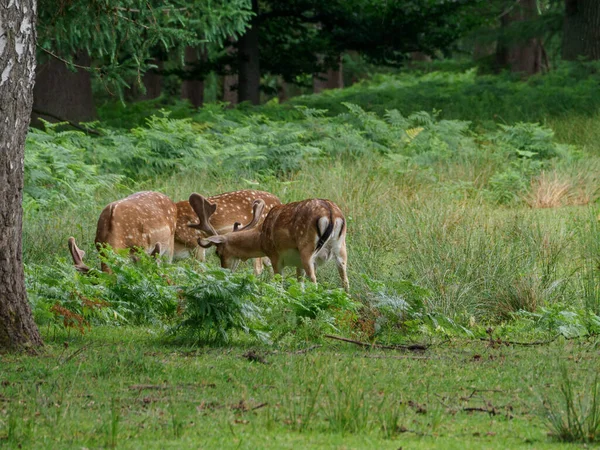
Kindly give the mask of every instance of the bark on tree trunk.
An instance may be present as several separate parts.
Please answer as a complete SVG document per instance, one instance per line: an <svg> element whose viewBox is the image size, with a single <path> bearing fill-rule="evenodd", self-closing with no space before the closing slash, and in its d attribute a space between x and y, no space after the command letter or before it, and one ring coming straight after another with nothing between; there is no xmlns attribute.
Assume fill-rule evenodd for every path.
<svg viewBox="0 0 600 450"><path fill-rule="evenodd" d="M545 53L541 40L538 38L532 38L519 42L510 41L501 35L498 42L496 57L496 62L498 69L508 68L513 72L529 75L541 72L547 63L544 57ZM501 28L506 29L511 23L526 21L534 18L538 15L536 0L521 0L519 4L513 7L511 12L503 15L501 19Z"/></svg>
<svg viewBox="0 0 600 450"><path fill-rule="evenodd" d="M139 100L148 100L152 99L157 98L161 95L162 91L162 75L159 73L163 66L163 61L156 58L151 62L156 65L158 69L151 69L144 73L142 80L146 91L146 93L138 97Z"/></svg>
<svg viewBox="0 0 600 450"><path fill-rule="evenodd" d="M229 75L224 75L222 79L223 91L223 101L228 103L232 106L236 105L238 102L237 85L238 87L238 76L233 74ZM228 70L227 66L225 70Z"/></svg>
<svg viewBox="0 0 600 450"><path fill-rule="evenodd" d="M162 76L159 71L163 68L163 61L157 58L153 58L151 63L157 66L157 69L151 69L145 72L141 77L141 81L144 86L145 93L143 93L137 79L130 83L130 88L125 90L125 99L132 102L145 100L149 100L157 98L162 94Z"/></svg>
<svg viewBox="0 0 600 450"><path fill-rule="evenodd" d="M34 100L32 122L33 126L42 126L37 119L40 117L48 121L57 122L55 118L42 114L46 113L75 122L83 122L97 119L95 106L92 94L91 76L88 71L79 68L76 72L70 71L62 61L52 58L37 68L36 81L34 91ZM86 67L90 65L90 57L82 52L74 58L74 63Z"/></svg>
<svg viewBox="0 0 600 450"><path fill-rule="evenodd" d="M342 61L341 63L341 56L338 60L337 67L335 68L329 68L326 72L313 75L313 93L318 93L326 89L335 89L344 87L343 78Z"/></svg>
<svg viewBox="0 0 600 450"><path fill-rule="evenodd" d="M585 57L590 60L596 60L600 59L600 2L597 0L565 0L565 12L562 54L563 59L568 60L576 60L580 57Z"/></svg>
<svg viewBox="0 0 600 450"><path fill-rule="evenodd" d="M23 164L25 139L32 109L35 74L35 38L36 0L23 0L6 4L0 9L0 119L0 193L0 351L21 349L41 345L42 341L32 315L29 303L26 296L22 258L22 199L24 168Z"/></svg>
<svg viewBox="0 0 600 450"><path fill-rule="evenodd" d="M204 98L204 79L187 79L182 82L181 93L181 99L188 99L195 108L202 106ZM198 49L188 46L185 50L185 62L191 64L192 66L199 61L198 53Z"/></svg>
<svg viewBox="0 0 600 450"><path fill-rule="evenodd" d="M246 32L238 41L238 102L248 101L256 105L260 103L260 76L261 78L259 59L260 59L259 44L259 31L257 18L259 13L258 4L258 0L252 0L252 6L255 16Z"/></svg>

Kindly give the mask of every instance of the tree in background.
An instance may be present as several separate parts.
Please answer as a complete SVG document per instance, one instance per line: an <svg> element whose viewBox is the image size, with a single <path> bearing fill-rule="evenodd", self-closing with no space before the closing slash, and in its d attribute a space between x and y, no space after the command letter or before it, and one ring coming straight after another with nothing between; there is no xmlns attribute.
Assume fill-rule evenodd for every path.
<svg viewBox="0 0 600 450"><path fill-rule="evenodd" d="M108 90L114 93L134 82L141 86L144 73L158 65L153 57L156 52L175 53L183 66L185 49L188 45L194 48L211 43L219 45L230 36L237 36L242 33L251 17L250 0L216 0L209 2L198 0L147 1L143 0L48 0L40 4L38 32L38 45L41 65L39 67L40 81L37 85L33 108L38 112L76 121L91 118L95 115L91 87L91 76L97 77ZM65 67L75 71L67 75Z"/></svg>
<svg viewBox="0 0 600 450"><path fill-rule="evenodd" d="M0 138L0 350L14 350L41 345L41 337L32 316L31 310L26 296L22 258L22 202L24 167L24 146L31 112L35 72L35 22L36 0L22 0L18 2L5 2L0 9L0 75Z"/></svg>
<svg viewBox="0 0 600 450"><path fill-rule="evenodd" d="M563 34L562 57L566 60L576 60L581 57L591 60L596 60L600 59L600 2L597 0L565 0L565 10Z"/></svg>
<svg viewBox="0 0 600 450"><path fill-rule="evenodd" d="M403 64L410 52L432 53L449 48L455 40L480 22L474 7L484 4L483 0L415 0L400 2L392 2L381 0L333 0L325 2L314 0L266 0L259 4L255 0L253 9L256 15L249 30L236 44L238 55L236 71L240 74L238 92L240 101L258 102L260 85L257 81L264 74L279 76L287 83L313 83L311 79L304 76L339 69L340 55L346 51L356 50L372 63L390 65Z"/></svg>
<svg viewBox="0 0 600 450"><path fill-rule="evenodd" d="M512 0L505 11L500 14L500 32L498 38L496 54L496 68L501 69L506 69L526 75L532 75L539 72L548 67L547 59L541 36L541 31L534 24L539 15L538 0L522 0L516 4Z"/></svg>

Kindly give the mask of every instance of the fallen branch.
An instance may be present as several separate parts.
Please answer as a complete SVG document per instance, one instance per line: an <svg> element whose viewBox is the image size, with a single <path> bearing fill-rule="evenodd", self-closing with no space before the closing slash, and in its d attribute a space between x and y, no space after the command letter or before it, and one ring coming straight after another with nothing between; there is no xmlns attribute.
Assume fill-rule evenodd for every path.
<svg viewBox="0 0 600 450"><path fill-rule="evenodd" d="M324 335L325 338L327 338L341 341L354 344L366 348L376 348L394 350L422 351L426 350L430 346L421 344L401 345L390 346L372 343L367 343L338 336L330 335Z"/></svg>
<svg viewBox="0 0 600 450"><path fill-rule="evenodd" d="M142 384L138 385L133 385L128 388L131 390L165 390L170 388L170 386L164 385L155 385L145 384Z"/></svg>
<svg viewBox="0 0 600 450"><path fill-rule="evenodd" d="M259 409L263 407L268 406L268 403L262 403L249 409L251 411L253 411Z"/></svg>
<svg viewBox="0 0 600 450"><path fill-rule="evenodd" d="M497 409L495 408L472 407L465 407L464 406L463 411L468 412L483 412L487 413L491 415L497 415L498 413Z"/></svg>
<svg viewBox="0 0 600 450"><path fill-rule="evenodd" d="M305 354L315 349L322 347L322 345L318 344L310 347L293 352L291 353L296 354Z"/></svg>
<svg viewBox="0 0 600 450"><path fill-rule="evenodd" d="M553 342L561 336L561 334L558 334L551 339L544 341L521 342L515 341L509 341L503 340L499 338L495 339L487 338L479 338L480 341L484 341L489 343L492 345L504 345L527 346L534 346L547 345Z"/></svg>
<svg viewBox="0 0 600 450"><path fill-rule="evenodd" d="M374 359L395 359L400 360L405 359L426 360L430 358L426 356L404 355L374 355L366 354L362 357Z"/></svg>
<svg viewBox="0 0 600 450"><path fill-rule="evenodd" d="M42 111L36 108L33 108L32 111L40 116L44 116L52 118L57 120L61 122L66 122L71 126L83 132L99 136L103 134L96 130L84 127L74 122L64 118L58 116L52 113Z"/></svg>

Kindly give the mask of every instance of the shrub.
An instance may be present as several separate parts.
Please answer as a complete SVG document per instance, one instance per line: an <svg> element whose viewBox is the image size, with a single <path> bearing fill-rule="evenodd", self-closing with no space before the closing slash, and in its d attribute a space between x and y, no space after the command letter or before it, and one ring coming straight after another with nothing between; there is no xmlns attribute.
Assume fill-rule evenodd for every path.
<svg viewBox="0 0 600 450"><path fill-rule="evenodd" d="M172 334L193 342L204 341L220 341L227 342L230 338L231 331L242 331L246 333L252 333L264 341L268 341L268 334L261 329L265 327L261 309L252 302L257 290L256 281L253 276L246 273L233 273L221 270L211 270L200 274L187 268L182 269L185 275L186 285L179 287L184 304L180 320L171 330Z"/></svg>

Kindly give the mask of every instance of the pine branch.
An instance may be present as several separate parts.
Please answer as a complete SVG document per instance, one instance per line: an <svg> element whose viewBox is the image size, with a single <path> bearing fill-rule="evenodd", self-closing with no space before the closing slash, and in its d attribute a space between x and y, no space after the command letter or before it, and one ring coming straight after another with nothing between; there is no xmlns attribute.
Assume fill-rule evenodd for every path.
<svg viewBox="0 0 600 450"><path fill-rule="evenodd" d="M57 120L60 122L66 122L71 126L77 129L86 133L101 136L103 134L96 130L84 127L74 122L56 115L55 114L42 111L34 107L31 111L40 116L44 116L52 118Z"/></svg>
<svg viewBox="0 0 600 450"><path fill-rule="evenodd" d="M41 49L44 52L48 54L54 58L66 64L66 65L81 69L88 71L100 71L100 69L96 67L87 66L83 66L72 62L65 59L46 49L38 44L36 44L37 48Z"/></svg>

